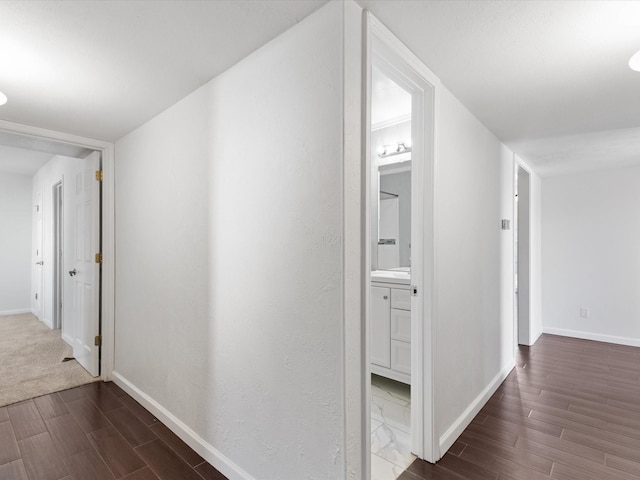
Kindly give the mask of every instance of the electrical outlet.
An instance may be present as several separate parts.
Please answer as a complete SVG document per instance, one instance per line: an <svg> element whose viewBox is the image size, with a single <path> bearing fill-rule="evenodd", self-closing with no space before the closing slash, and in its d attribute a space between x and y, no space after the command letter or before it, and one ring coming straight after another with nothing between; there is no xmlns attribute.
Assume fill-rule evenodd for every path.
<svg viewBox="0 0 640 480"><path fill-rule="evenodd" d="M590 312L588 308L581 307L580 310L580 317L585 318L589 318Z"/></svg>

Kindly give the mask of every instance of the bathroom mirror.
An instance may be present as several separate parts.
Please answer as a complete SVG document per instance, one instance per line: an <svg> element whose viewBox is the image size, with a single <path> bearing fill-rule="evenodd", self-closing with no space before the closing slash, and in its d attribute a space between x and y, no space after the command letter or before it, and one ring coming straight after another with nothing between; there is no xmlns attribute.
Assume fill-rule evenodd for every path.
<svg viewBox="0 0 640 480"><path fill-rule="evenodd" d="M371 146L372 189L371 208L372 271L383 270L410 271L411 259L411 95L374 66L372 73Z"/></svg>
<svg viewBox="0 0 640 480"><path fill-rule="evenodd" d="M410 160L401 163L379 166L378 229L378 270L390 270L405 269L409 272L410 264L411 216L411 169Z"/></svg>

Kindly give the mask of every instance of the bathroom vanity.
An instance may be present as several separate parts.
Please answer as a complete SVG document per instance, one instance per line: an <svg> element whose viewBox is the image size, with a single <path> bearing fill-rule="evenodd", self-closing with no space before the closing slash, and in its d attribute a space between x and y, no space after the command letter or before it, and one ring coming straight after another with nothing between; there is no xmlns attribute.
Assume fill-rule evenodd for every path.
<svg viewBox="0 0 640 480"><path fill-rule="evenodd" d="M410 275L408 271L387 271L379 270L371 273L371 322L370 353L371 371L375 374L408 384L411 384L411 314Z"/></svg>

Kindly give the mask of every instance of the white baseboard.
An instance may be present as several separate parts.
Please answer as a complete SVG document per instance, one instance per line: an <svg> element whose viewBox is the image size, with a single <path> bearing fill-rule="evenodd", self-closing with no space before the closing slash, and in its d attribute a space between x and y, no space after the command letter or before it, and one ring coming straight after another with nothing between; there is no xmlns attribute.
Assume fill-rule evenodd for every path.
<svg viewBox="0 0 640 480"><path fill-rule="evenodd" d="M515 359L512 359L506 367L494 377L481 393L477 396L462 414L449 428L440 438L439 443L441 457L443 456L467 427L482 408L506 378L515 366Z"/></svg>
<svg viewBox="0 0 640 480"><path fill-rule="evenodd" d="M631 346L640 347L640 338L623 337L579 331L549 327L543 327L543 333L589 340Z"/></svg>
<svg viewBox="0 0 640 480"><path fill-rule="evenodd" d="M8 310L0 311L0 315L15 315L20 314L31 313L31 309L29 308L25 308L27 309L20 309Z"/></svg>
<svg viewBox="0 0 640 480"><path fill-rule="evenodd" d="M189 427L172 414L155 400L143 392L121 375L114 371L112 374L113 382L120 387L148 410L186 443L195 451L230 480L255 480L254 478L233 462L218 450L207 442Z"/></svg>

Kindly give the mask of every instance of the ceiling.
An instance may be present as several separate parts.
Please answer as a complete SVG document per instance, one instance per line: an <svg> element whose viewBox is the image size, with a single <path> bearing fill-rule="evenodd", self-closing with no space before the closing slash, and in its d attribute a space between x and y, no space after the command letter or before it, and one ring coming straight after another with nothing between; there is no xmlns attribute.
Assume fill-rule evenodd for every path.
<svg viewBox="0 0 640 480"><path fill-rule="evenodd" d="M32 176L45 164L51 159L53 155L45 153L19 148L4 145L0 144L0 172L3 172L20 175Z"/></svg>
<svg viewBox="0 0 640 480"><path fill-rule="evenodd" d="M38 1L4 0L0 2L0 88L9 98L8 103L0 108L0 119L107 141L115 141L178 101L320 7L326 0L272 0L266 1L244 0L175 1L124 0Z"/></svg>
<svg viewBox="0 0 640 480"><path fill-rule="evenodd" d="M552 1L357 0L390 28L497 137L528 161L541 175L553 175L586 169L611 168L640 163L640 74L629 69L626 62L640 47L640 1ZM0 88L10 99L0 110L1 119L112 142L139 126L319 8L325 0L299 0L121 1L5 1L0 2Z"/></svg>
<svg viewBox="0 0 640 480"><path fill-rule="evenodd" d="M372 92L371 111L371 123L374 130L386 124L410 120L411 110L411 95L377 68L373 66L372 71L371 88Z"/></svg>
<svg viewBox="0 0 640 480"><path fill-rule="evenodd" d="M583 163L591 169L628 166L632 155L636 164L640 164L640 138L634 128L640 127L640 73L628 69L627 61L640 47L640 1L501 1L454 1L358 0L359 4L370 10L432 70L458 99L503 142L526 159L541 175L559 174L581 170ZM595 152L587 151L583 142L608 141L615 138L615 142L599 146L598 152L608 155L595 159ZM582 158L586 153L592 153L588 159Z"/></svg>

